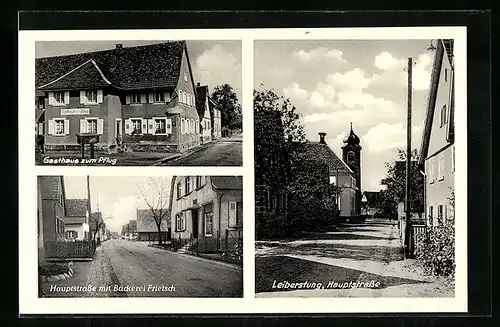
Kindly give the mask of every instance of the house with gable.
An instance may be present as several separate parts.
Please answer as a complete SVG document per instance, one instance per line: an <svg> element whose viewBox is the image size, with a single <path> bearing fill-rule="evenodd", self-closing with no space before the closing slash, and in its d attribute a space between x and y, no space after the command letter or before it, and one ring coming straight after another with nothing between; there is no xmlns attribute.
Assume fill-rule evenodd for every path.
<svg viewBox="0 0 500 327"><path fill-rule="evenodd" d="M161 237L162 241L170 240L171 234L171 215L167 212L165 216L161 221L160 228L160 236L158 229L153 213L150 209L137 209L136 211L137 217L136 221L136 225L138 236L138 241L158 241L158 238ZM163 212L155 212L159 217L163 215Z"/></svg>
<svg viewBox="0 0 500 327"><path fill-rule="evenodd" d="M90 210L90 201L87 199L66 199L65 204L65 208L66 210L64 219L66 235L67 240L90 240L89 214Z"/></svg>
<svg viewBox="0 0 500 327"><path fill-rule="evenodd" d="M38 206L38 213L40 221L39 226L39 237L41 238L41 242L40 246L43 246L43 242L52 241L61 241L65 240L66 232L65 224L66 208L66 199L64 181L63 176L38 176L37 179L39 199Z"/></svg>
<svg viewBox="0 0 500 327"><path fill-rule="evenodd" d="M199 253L216 253L222 251L224 245L231 241L240 242L242 237L243 217L242 176L173 176L171 183L169 209L171 213L172 240L190 241L190 247L196 247Z"/></svg>
<svg viewBox="0 0 500 327"><path fill-rule="evenodd" d="M439 226L446 225L449 219L453 219L454 211L449 199L455 184L455 156L454 133L454 70L453 39L439 39L436 46L425 118L419 161L419 167L424 175L425 183L424 193L425 193L424 205L427 210L426 220L428 226Z"/></svg>
<svg viewBox="0 0 500 327"><path fill-rule="evenodd" d="M216 140L221 138L222 134L221 111L218 104L210 97L208 85L201 86L200 83L197 83L196 92L196 101L198 113L200 117L200 121L202 116L204 123L200 122L202 131L203 144L210 138L210 140Z"/></svg>
<svg viewBox="0 0 500 327"><path fill-rule="evenodd" d="M117 44L115 49L60 56L38 58L35 63L36 79L36 105L39 112L37 119L37 132L43 135L44 150L78 150L76 133L99 135L99 141L95 149L108 151L120 144L133 151L151 151L182 152L198 146L200 142L199 116L196 107L196 92L186 41L175 41L142 46L125 47L121 44Z"/></svg>

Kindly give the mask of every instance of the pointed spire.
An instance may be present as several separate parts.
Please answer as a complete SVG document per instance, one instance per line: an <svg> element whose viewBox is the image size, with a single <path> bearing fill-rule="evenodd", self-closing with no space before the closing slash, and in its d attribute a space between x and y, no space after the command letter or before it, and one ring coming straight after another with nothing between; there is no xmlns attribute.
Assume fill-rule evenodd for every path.
<svg viewBox="0 0 500 327"><path fill-rule="evenodd" d="M350 127L351 133L353 131L352 126L352 122L350 122Z"/></svg>

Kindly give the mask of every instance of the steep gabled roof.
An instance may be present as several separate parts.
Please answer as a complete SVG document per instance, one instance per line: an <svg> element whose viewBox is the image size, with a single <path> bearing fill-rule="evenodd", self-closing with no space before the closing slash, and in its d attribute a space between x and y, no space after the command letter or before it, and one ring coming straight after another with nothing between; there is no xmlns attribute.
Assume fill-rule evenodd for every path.
<svg viewBox="0 0 500 327"><path fill-rule="evenodd" d="M102 70L95 61L91 59L58 78L44 85L39 86L37 90L52 90L75 89L79 89L103 87L111 86L111 81L103 74Z"/></svg>
<svg viewBox="0 0 500 327"><path fill-rule="evenodd" d="M137 209L137 232L159 232L154 219L153 214L150 209ZM163 218L160 227L161 231L167 232L171 222L170 223L171 218L170 213L167 209L163 209L167 211L164 220Z"/></svg>
<svg viewBox="0 0 500 327"><path fill-rule="evenodd" d="M86 199L66 199L65 203L66 207L66 216L69 217L86 217L87 212L88 208L88 200Z"/></svg>
<svg viewBox="0 0 500 327"><path fill-rule="evenodd" d="M230 190L242 190L243 183L242 176L210 176L210 178L215 189Z"/></svg>
<svg viewBox="0 0 500 327"><path fill-rule="evenodd" d="M108 50L60 56L39 58L35 60L35 69L36 75L35 84L37 89L42 86L55 81L65 75L69 76L72 71L77 71L83 79L83 83L90 83L93 77L98 77L92 69L86 69L81 70L77 68L83 65L87 68L91 68L87 62L91 62L96 71L101 71L100 76L109 80L112 86L126 90L175 87L178 83L183 55L186 45L186 41L175 41L171 42L141 46L125 47ZM64 84L55 86L67 88L70 84L68 79ZM48 85L43 89L48 90Z"/></svg>
<svg viewBox="0 0 500 327"><path fill-rule="evenodd" d="M431 76L429 91L427 100L426 117L425 119L420 152L419 165L422 166L424 162L427 157L428 152L433 121L435 109L436 100L440 77L442 64L444 58L445 52L444 42L441 40L439 40L436 47L433 66Z"/></svg>
<svg viewBox="0 0 500 327"><path fill-rule="evenodd" d="M350 167L342 160L338 157L332 149L326 144L318 142L306 142L297 144L301 145L298 148L300 152L299 153L305 158L315 158L316 160L320 160L326 163L329 168L330 174L337 171L342 172L354 173Z"/></svg>

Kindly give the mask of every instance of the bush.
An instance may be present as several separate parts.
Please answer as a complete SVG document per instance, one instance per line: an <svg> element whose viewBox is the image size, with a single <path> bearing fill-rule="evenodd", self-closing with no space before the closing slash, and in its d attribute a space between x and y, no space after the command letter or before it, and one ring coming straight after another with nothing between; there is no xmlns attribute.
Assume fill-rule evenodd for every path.
<svg viewBox="0 0 500 327"><path fill-rule="evenodd" d="M49 264L45 264L39 265L39 275L44 276L58 275L60 274L69 273L69 268L67 264L47 263Z"/></svg>
<svg viewBox="0 0 500 327"><path fill-rule="evenodd" d="M448 226L428 227L428 237L419 243L420 250L416 258L422 262L426 273L430 275L454 278L455 270L455 231L454 224L449 224Z"/></svg>

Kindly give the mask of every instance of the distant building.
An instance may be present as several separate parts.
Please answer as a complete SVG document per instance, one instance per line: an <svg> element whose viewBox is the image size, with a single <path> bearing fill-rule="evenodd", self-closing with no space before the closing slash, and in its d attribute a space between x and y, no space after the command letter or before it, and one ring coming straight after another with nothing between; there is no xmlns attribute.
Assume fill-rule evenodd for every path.
<svg viewBox="0 0 500 327"><path fill-rule="evenodd" d="M379 191L365 191L362 193L361 204L361 214L366 216L370 216L373 217L380 212L380 197L381 195Z"/></svg>
<svg viewBox="0 0 500 327"><path fill-rule="evenodd" d="M171 235L171 231L170 227L171 223L171 215L167 208L165 212L157 213L158 217L162 216L165 214L163 219L161 220L160 229L160 235L158 229L153 213L150 209L137 209L137 225L138 241L158 241L159 235L163 241L170 240Z"/></svg>
<svg viewBox="0 0 500 327"><path fill-rule="evenodd" d="M87 199L66 199L65 203L66 213L64 218L66 234L66 239L73 240L89 240L90 236L89 231L90 231L89 224L90 201Z"/></svg>
<svg viewBox="0 0 500 327"><path fill-rule="evenodd" d="M450 203L451 193L455 186L455 156L454 133L454 68L453 39L439 39L437 43L433 66L421 147L419 164L425 175L425 205L427 209L427 224L433 226L447 225L447 221L454 218L454 209Z"/></svg>

